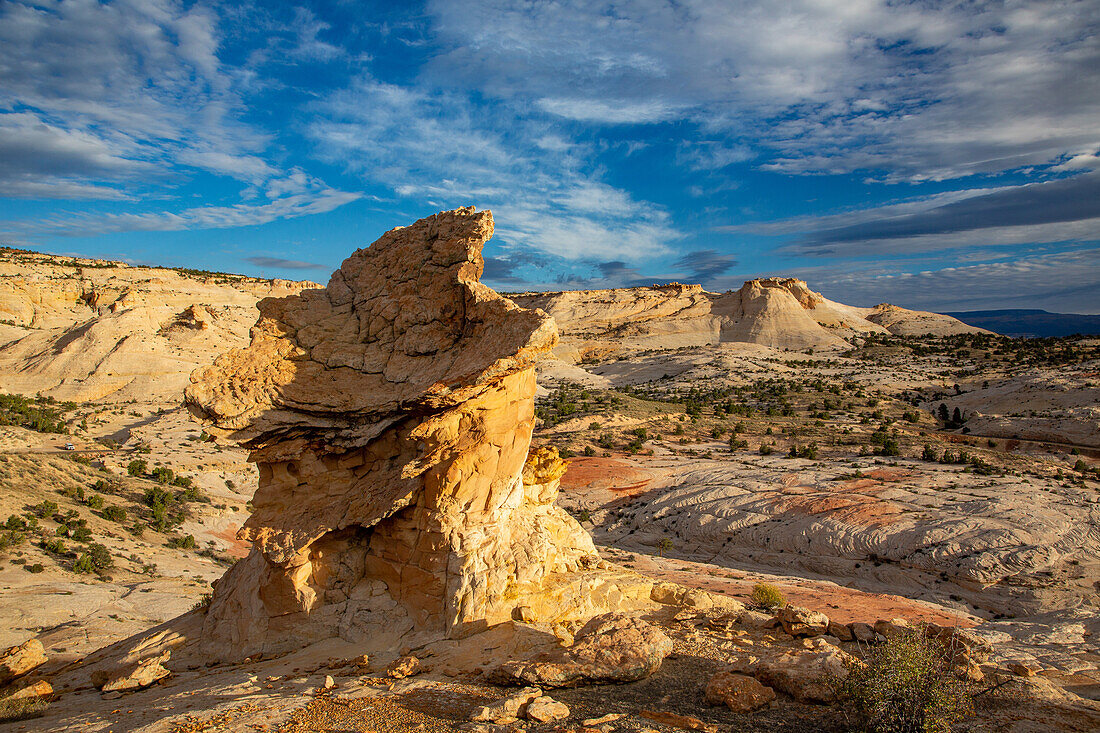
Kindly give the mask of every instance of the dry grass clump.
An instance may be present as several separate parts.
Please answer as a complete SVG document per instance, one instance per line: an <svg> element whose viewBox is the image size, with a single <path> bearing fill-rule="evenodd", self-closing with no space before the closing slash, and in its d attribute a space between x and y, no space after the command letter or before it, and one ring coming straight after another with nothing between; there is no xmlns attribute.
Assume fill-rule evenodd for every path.
<svg viewBox="0 0 1100 733"><path fill-rule="evenodd" d="M751 596L753 603L760 607L770 610L786 607L787 603L782 593L779 588L771 584L765 583L758 583L754 585Z"/></svg>
<svg viewBox="0 0 1100 733"><path fill-rule="evenodd" d="M6 698L0 700L0 723L13 722L41 717L48 707L48 703L40 698L32 698L14 699Z"/></svg>

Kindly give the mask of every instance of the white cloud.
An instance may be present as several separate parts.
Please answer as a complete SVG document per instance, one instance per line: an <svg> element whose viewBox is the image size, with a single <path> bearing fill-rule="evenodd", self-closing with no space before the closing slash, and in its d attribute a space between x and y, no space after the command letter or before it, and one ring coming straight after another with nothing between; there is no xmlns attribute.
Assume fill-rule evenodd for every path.
<svg viewBox="0 0 1100 733"><path fill-rule="evenodd" d="M907 307L941 312L1020 307L1083 313L1100 313L1095 294L1100 287L1100 249L1091 248L1064 252L1029 252L995 261L917 271L847 267L801 268L791 273L804 279L827 296L848 304L866 306L885 301Z"/></svg>
<svg viewBox="0 0 1100 733"><path fill-rule="evenodd" d="M680 236L671 225L666 212L604 182L585 169L587 150L577 144L566 144L536 123L517 120L493 107L477 107L463 94L390 85L371 79L361 79L349 88L331 95L315 106L316 117L306 130L323 156L374 182L390 186L396 194L441 208L472 204L495 211L498 237L507 246L532 249L572 259L639 259L667 252L669 244Z"/></svg>
<svg viewBox="0 0 1100 733"><path fill-rule="evenodd" d="M624 0L616 3L569 0L537 5L519 0L435 0L429 3L437 37L447 49L432 60L427 77L540 108L576 120L614 124L690 120L709 130L772 149L771 168L792 173L871 171L889 180L943 179L1049 163L1096 141L1096 120L1100 118L1100 4L1090 1L931 4L885 0L795 0L778 4L743 0Z"/></svg>
<svg viewBox="0 0 1100 733"><path fill-rule="evenodd" d="M239 204L228 206L207 206L185 209L179 212L84 214L75 215L63 214L29 221L5 222L0 232L16 236L45 234L66 236L71 235L83 236L119 232L142 231L171 231L231 228L264 224L278 220L328 212L360 198L358 194L328 189L313 192L289 195L264 204Z"/></svg>

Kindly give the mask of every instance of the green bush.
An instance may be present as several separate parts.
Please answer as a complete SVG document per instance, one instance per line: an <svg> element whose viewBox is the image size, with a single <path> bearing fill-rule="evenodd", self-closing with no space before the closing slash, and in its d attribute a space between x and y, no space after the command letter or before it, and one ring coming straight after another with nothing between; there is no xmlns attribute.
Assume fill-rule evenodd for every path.
<svg viewBox="0 0 1100 733"><path fill-rule="evenodd" d="M96 568L90 557L87 553L79 555L72 568L73 572L80 574L91 574L95 572Z"/></svg>
<svg viewBox="0 0 1100 733"><path fill-rule="evenodd" d="M950 733L953 725L972 714L973 685L953 673L950 650L937 640L928 638L921 628L914 632L889 635L885 643L871 648L865 660L849 663L847 678L832 681L841 707L854 730L869 733Z"/></svg>
<svg viewBox="0 0 1100 733"><path fill-rule="evenodd" d="M37 517L42 518L50 517L59 510L59 505L49 500L44 500L44 501L32 507L31 510Z"/></svg>
<svg viewBox="0 0 1100 733"><path fill-rule="evenodd" d="M104 518L119 523L126 521L127 517L127 513L124 508L116 505L112 505L104 508L102 513Z"/></svg>
<svg viewBox="0 0 1100 733"><path fill-rule="evenodd" d="M775 609L786 607L787 603L781 592L776 586L766 583L758 583L754 585L751 596L753 603L760 607L768 609Z"/></svg>
<svg viewBox="0 0 1100 733"><path fill-rule="evenodd" d="M35 574L44 572L45 568L41 563L37 563L30 565L25 565L23 569L28 572Z"/></svg>
<svg viewBox="0 0 1100 733"><path fill-rule="evenodd" d="M168 546L180 549L194 549L197 544L193 535L185 535L187 536L169 538L168 542Z"/></svg>
<svg viewBox="0 0 1100 733"><path fill-rule="evenodd" d="M139 477L145 475L147 471L148 465L146 461L141 459L135 459L128 464L127 469L127 473L131 476Z"/></svg>
<svg viewBox="0 0 1100 733"><path fill-rule="evenodd" d="M937 451L931 444L925 444L923 447L922 456L922 460L929 462L936 462L939 458Z"/></svg>
<svg viewBox="0 0 1100 733"><path fill-rule="evenodd" d="M153 469L151 474L153 479L162 484L168 484L172 482L175 477L174 472L170 468L159 466Z"/></svg>
<svg viewBox="0 0 1100 733"><path fill-rule="evenodd" d="M113 560L107 547L101 544L94 543L89 546L87 554L95 568L98 570L103 570L109 568L113 565Z"/></svg>

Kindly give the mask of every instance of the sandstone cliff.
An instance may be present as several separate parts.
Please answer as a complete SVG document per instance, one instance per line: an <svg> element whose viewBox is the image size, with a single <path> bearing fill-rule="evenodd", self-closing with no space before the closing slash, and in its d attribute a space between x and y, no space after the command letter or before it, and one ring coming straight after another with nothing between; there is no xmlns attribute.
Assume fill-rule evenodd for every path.
<svg viewBox="0 0 1100 733"><path fill-rule="evenodd" d="M550 619L593 613L601 604L592 590L604 581L583 571L599 564L591 538L553 502L564 466L553 451L528 455L534 420L535 360L558 340L552 319L541 311L521 308L477 282L484 268L480 249L493 232L492 214L467 208L442 213L392 231L346 260L324 289L263 301L249 348L232 351L194 374L185 401L212 433L249 447L261 473L253 511L241 533L254 549L218 583L201 632L204 646L219 657L278 651L336 635L350 641L394 639L411 630L455 634L517 615Z"/></svg>
<svg viewBox="0 0 1100 733"><path fill-rule="evenodd" d="M951 317L882 305L871 308L859 308L834 302L811 290L805 282L794 278L768 278L748 281L739 290L718 294L704 291L700 285L673 284L609 290L527 293L511 296L519 304L543 309L556 319L563 341L556 353L561 357L575 360L625 349L662 349L711 345L726 342L746 342L784 349L847 347L850 339L871 333L934 334L981 332Z"/></svg>
<svg viewBox="0 0 1100 733"><path fill-rule="evenodd" d="M289 295L318 284L188 272L85 259L63 259L35 253L7 250L0 256L0 392L38 393L64 400L137 400L143 402L175 402L188 381L188 373L228 347L246 345L249 326L255 321L255 303L263 297Z"/></svg>

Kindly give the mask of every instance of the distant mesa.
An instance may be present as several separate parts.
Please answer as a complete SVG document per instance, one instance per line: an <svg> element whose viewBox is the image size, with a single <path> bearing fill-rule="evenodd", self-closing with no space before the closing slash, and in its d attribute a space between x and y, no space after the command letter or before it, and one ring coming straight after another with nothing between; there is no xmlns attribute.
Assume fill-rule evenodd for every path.
<svg viewBox="0 0 1100 733"><path fill-rule="evenodd" d="M1033 338L1056 338L1077 335L1087 335L1100 336L1100 315L1061 313L1054 313L1037 309L978 310L946 314L970 325L990 330L1007 336Z"/></svg>

